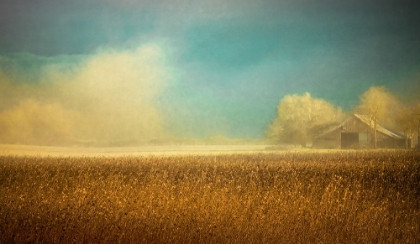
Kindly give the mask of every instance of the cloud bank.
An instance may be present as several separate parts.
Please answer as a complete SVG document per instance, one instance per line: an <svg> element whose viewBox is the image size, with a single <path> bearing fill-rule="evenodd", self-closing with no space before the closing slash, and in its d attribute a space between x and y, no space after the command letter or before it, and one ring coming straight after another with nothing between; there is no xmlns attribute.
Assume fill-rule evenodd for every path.
<svg viewBox="0 0 420 244"><path fill-rule="evenodd" d="M160 138L165 135L163 119L156 105L156 101L165 88L168 75L165 65L165 57L160 47L153 44L146 44L134 50L102 50L93 55L86 57L76 67L69 68L67 64L48 64L37 70L38 75L23 75L0 69L0 143L32 144L45 145L94 145L109 146L134 144Z"/></svg>

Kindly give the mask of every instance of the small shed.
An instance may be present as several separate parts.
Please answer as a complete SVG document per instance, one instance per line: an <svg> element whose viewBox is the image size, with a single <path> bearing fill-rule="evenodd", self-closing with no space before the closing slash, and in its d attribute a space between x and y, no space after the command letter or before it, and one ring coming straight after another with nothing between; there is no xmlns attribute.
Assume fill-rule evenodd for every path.
<svg viewBox="0 0 420 244"><path fill-rule="evenodd" d="M340 124L314 138L312 148L334 148L349 149L370 148L374 148L374 126L370 119L365 115L353 114ZM402 135L385 128L378 124L376 126L376 140L378 148L406 148L405 142L406 138Z"/></svg>

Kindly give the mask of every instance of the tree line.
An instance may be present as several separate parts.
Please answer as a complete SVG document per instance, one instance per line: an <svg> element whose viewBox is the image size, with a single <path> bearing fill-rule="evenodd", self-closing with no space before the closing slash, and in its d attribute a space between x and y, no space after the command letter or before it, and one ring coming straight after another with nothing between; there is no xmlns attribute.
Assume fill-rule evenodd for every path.
<svg viewBox="0 0 420 244"><path fill-rule="evenodd" d="M295 94L285 96L279 103L277 109L277 115L268 127L267 132L267 137L275 143L286 143L305 146L307 142L312 141L314 137L337 125L343 121L348 114L356 113L364 115L368 117L371 124L374 141L373 147L376 148L376 130L379 123L385 127L404 134L406 138L406 146L409 139L419 138L420 130L420 101L416 101L409 104L401 102L397 97L390 92L383 86L371 86L360 98L359 105L352 109L350 112L346 113L339 107L333 105L325 100L313 97L307 92L302 95Z"/></svg>

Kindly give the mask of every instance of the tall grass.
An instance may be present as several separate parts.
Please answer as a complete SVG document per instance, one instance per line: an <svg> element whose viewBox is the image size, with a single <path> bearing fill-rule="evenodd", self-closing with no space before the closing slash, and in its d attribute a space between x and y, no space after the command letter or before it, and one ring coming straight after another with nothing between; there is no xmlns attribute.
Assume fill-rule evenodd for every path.
<svg viewBox="0 0 420 244"><path fill-rule="evenodd" d="M74 158L0 157L0 243L211 243L420 243L420 154L415 152L391 151L351 151L350 152L318 153L247 154L239 155L150 157L88 158Z"/></svg>

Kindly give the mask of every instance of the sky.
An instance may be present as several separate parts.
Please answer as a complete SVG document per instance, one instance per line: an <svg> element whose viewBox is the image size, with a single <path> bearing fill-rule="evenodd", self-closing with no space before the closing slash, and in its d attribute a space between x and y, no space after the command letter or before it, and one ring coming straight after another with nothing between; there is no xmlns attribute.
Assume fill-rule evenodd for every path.
<svg viewBox="0 0 420 244"><path fill-rule="evenodd" d="M275 117L279 101L286 95L310 93L313 97L321 98L348 112L358 104L360 95L371 86L384 86L393 93L408 100L416 96L420 82L420 5L414 1L368 0L276 0L253 1L249 0L174 0L170 1L92 0L55 1L50 0L2 0L0 4L0 125L4 142L21 143L36 143L39 138L52 144L59 140L87 141L96 140L130 141L140 138L147 140L165 137L202 138L220 135L235 138L259 138L264 136L268 126Z"/></svg>

